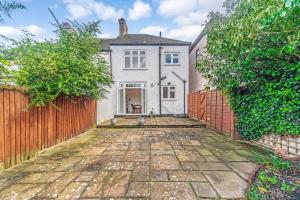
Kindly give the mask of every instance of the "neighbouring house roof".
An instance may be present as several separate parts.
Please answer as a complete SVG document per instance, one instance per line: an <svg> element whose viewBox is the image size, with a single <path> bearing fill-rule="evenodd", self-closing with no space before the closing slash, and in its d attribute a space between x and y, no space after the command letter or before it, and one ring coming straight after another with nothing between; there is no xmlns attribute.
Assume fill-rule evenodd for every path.
<svg viewBox="0 0 300 200"><path fill-rule="evenodd" d="M113 40L111 39L100 39L100 46L103 52L104 51L110 51L110 40Z"/></svg>
<svg viewBox="0 0 300 200"><path fill-rule="evenodd" d="M114 39L108 39L102 40L103 49L109 47L109 45L162 45L181 46L189 46L192 44L189 42L183 41L165 38L163 37L156 36L145 34L128 34L124 35L121 35Z"/></svg>
<svg viewBox="0 0 300 200"><path fill-rule="evenodd" d="M192 44L190 48L190 52L196 47L194 46L198 46L197 45L202 38L207 34L207 26L204 27L204 28L196 39Z"/></svg>

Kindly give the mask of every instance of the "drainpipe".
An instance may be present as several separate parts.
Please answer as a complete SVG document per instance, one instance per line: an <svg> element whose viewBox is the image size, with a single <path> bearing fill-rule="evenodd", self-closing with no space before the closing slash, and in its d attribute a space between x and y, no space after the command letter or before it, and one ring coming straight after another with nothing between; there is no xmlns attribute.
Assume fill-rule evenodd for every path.
<svg viewBox="0 0 300 200"><path fill-rule="evenodd" d="M162 115L162 111L160 110L162 110L162 106L161 103L162 105L161 96L161 47L162 49L161 44L161 39L159 42L159 115ZM159 34L160 38L161 36L161 31Z"/></svg>

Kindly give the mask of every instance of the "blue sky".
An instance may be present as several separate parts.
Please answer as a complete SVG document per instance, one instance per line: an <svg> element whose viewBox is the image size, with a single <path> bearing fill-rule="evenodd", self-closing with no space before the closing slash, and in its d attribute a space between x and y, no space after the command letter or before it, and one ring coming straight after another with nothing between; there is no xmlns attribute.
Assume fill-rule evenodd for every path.
<svg viewBox="0 0 300 200"><path fill-rule="evenodd" d="M180 40L193 41L201 31L209 11L216 10L222 11L222 4L223 0L15 0L24 4L28 8L25 10L14 11L12 19L6 19L5 23L0 25L0 33L9 37L18 39L22 37L22 30L26 30L36 35L36 39L41 40L45 38L50 38L54 36L53 32L54 28L49 22L54 22L47 8L51 8L61 23L66 18L83 22L101 20L101 30L103 34L99 37L116 37L118 34L118 18L123 17L126 19L130 33L144 33L156 35L161 31L163 36Z"/></svg>

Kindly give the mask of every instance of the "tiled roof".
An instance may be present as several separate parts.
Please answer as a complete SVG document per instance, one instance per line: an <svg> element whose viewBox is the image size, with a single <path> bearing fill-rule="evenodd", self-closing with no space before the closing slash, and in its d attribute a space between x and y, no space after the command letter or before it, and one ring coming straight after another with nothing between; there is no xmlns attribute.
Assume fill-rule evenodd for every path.
<svg viewBox="0 0 300 200"><path fill-rule="evenodd" d="M103 50L104 49L109 47L109 45L167 45L190 46L191 44L192 43L178 40L170 39L162 37L145 34L125 34L127 35L118 36L117 38L113 39L102 39Z"/></svg>

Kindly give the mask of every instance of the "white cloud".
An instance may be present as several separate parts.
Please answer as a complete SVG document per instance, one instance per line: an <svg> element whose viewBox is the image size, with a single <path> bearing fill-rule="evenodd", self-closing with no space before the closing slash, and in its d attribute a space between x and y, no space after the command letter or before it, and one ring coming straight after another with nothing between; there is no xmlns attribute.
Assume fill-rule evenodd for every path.
<svg viewBox="0 0 300 200"><path fill-rule="evenodd" d="M160 31L161 32L163 33L161 34L165 34L167 30L165 27L159 26L148 26L146 27L141 29L140 32L144 34L157 35L158 37Z"/></svg>
<svg viewBox="0 0 300 200"><path fill-rule="evenodd" d="M159 0L158 5L158 14L166 18L173 18L173 20L177 26L173 29L169 30L166 35L167 36L175 39L191 41L195 40L202 30L203 29L203 25L207 19L207 16L210 11L223 11L222 5L224 0L164 0Z"/></svg>
<svg viewBox="0 0 300 200"><path fill-rule="evenodd" d="M124 11L121 9L117 9L109 5L107 5L100 1L90 0L63 0L63 3L65 3L67 7L66 8L68 12L71 19L77 19L87 17L93 14L97 15L97 18L98 16L100 20L115 20L123 16Z"/></svg>
<svg viewBox="0 0 300 200"><path fill-rule="evenodd" d="M149 4L145 3L140 0L136 0L133 5L133 8L130 8L129 11L129 20L137 20L143 18L149 17L151 13L152 8L151 7Z"/></svg>
<svg viewBox="0 0 300 200"><path fill-rule="evenodd" d="M0 26L0 35L4 35L5 37L18 40L24 37L24 31L28 32L32 34L33 34L35 39L40 40L45 37L42 36L46 33L46 30L36 25L30 25L28 26L20 26L16 27L10 26Z"/></svg>
<svg viewBox="0 0 300 200"><path fill-rule="evenodd" d="M26 30L34 35L41 35L46 32L46 30L36 25L30 25L24 29Z"/></svg>
<svg viewBox="0 0 300 200"><path fill-rule="evenodd" d="M100 38L111 38L112 37L110 33L102 33L97 36Z"/></svg>
<svg viewBox="0 0 300 200"><path fill-rule="evenodd" d="M190 26L186 26L169 30L165 36L169 38L177 39L185 41L190 41L190 42L194 40L200 33L203 29L203 26L197 25L188 25Z"/></svg>
<svg viewBox="0 0 300 200"><path fill-rule="evenodd" d="M159 2L159 6L158 11L160 15L167 17L171 17L180 15L191 12L197 5L197 0L160 0Z"/></svg>
<svg viewBox="0 0 300 200"><path fill-rule="evenodd" d="M22 30L21 29L9 26L0 26L0 34L6 36L6 37L13 36L17 36L22 34Z"/></svg>

